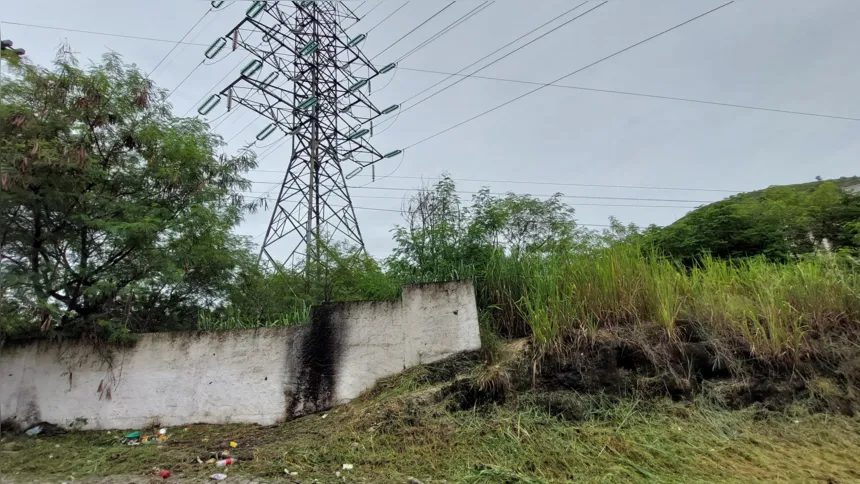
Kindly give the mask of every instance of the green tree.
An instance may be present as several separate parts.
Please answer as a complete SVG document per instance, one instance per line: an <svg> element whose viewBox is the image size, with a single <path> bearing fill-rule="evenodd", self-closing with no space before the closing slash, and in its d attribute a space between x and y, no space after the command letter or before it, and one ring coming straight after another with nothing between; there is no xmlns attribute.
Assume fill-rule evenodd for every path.
<svg viewBox="0 0 860 484"><path fill-rule="evenodd" d="M508 193L503 196L492 196L488 188L483 188L473 198L470 234L473 240L488 244L494 248L506 250L515 255L526 252L549 252L561 249L570 249L580 241L583 234L578 231L574 218L575 210L561 201L562 194L558 193L544 201L531 196Z"/></svg>
<svg viewBox="0 0 860 484"><path fill-rule="evenodd" d="M454 279L464 277L478 277L493 253L498 252L516 257L523 253L546 253L558 250L572 250L583 247L589 235L576 226L573 209L561 201L561 193L544 201L532 196L509 193L502 196L493 195L486 187L473 196L471 207L464 207L459 198L453 181L446 173L436 185L420 189L405 202L403 213L406 225L396 227L394 234L396 246L392 255L387 261L387 267L404 281L421 281Z"/></svg>
<svg viewBox="0 0 860 484"><path fill-rule="evenodd" d="M690 265L705 253L724 258L738 258L762 255L773 261L786 261L795 256L821 250L855 249L858 245L852 230L853 224L860 220L860 197L847 192L835 183L827 181L808 185L773 187L757 192L739 195L699 208L668 227L651 231L645 238L665 253Z"/></svg>
<svg viewBox="0 0 860 484"><path fill-rule="evenodd" d="M224 144L202 120L173 117L165 92L155 87L136 67L125 65L116 54L105 55L100 63L82 69L67 51L61 51L52 67L44 68L21 62L0 85L0 288L1 302L7 310L15 309L27 321L66 335L93 334L116 335L132 329L140 331L192 324L186 311L222 297L240 259L247 251L246 243L231 233L245 210L255 208L239 195L251 185L242 175L257 164L251 151L234 157L218 154Z"/></svg>

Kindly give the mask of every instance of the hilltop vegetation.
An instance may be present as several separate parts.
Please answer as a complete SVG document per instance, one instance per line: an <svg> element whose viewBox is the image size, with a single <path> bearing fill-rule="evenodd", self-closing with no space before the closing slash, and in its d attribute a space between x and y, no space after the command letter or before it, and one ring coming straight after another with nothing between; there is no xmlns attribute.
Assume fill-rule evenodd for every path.
<svg viewBox="0 0 860 484"><path fill-rule="evenodd" d="M666 228L651 231L645 239L667 255L689 265L704 254L725 258L740 258L759 255L776 262L786 262L801 254L809 254L822 249L837 251L844 249L856 250L860 245L860 196L845 189L860 184L860 176L788 186L776 186L753 192L736 195L693 211Z"/></svg>

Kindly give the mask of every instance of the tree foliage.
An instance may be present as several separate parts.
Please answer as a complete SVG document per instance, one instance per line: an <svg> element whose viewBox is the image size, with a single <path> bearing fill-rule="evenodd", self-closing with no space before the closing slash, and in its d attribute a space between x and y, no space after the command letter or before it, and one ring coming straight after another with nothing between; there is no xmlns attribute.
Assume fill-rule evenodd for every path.
<svg viewBox="0 0 860 484"><path fill-rule="evenodd" d="M474 276L474 267L483 267L493 252L503 252L513 257L528 253L547 253L558 250L569 250L583 245L588 235L575 224L573 208L560 201L561 193L544 200L531 196L514 194L494 195L486 187L474 195L470 206L465 206L457 195L455 183L448 175L444 175L434 186L421 188L408 198L402 210L405 225L395 227L394 233L395 249L387 261L387 268L401 279L421 281Z"/></svg>
<svg viewBox="0 0 860 484"><path fill-rule="evenodd" d="M173 117L165 94L133 66L125 65L116 54L105 55L100 63L82 69L68 52L61 51L51 69L22 63L0 85L0 280L3 311L16 314L20 325L38 322L42 330L71 335L100 333L110 335L187 325L188 309L222 297L248 247L231 232L245 210L254 209L238 193L250 185L241 174L257 165L252 152L233 157L218 154L224 144L201 120Z"/></svg>
<svg viewBox="0 0 860 484"><path fill-rule="evenodd" d="M722 258L739 258L762 255L773 261L786 261L795 256L821 250L855 250L860 246L856 237L856 225L860 218L860 196L847 192L835 183L828 181L809 186L794 187L788 186L772 187L759 192L738 195L697 209L668 227L650 232L648 240L666 254L689 264L706 254Z"/></svg>

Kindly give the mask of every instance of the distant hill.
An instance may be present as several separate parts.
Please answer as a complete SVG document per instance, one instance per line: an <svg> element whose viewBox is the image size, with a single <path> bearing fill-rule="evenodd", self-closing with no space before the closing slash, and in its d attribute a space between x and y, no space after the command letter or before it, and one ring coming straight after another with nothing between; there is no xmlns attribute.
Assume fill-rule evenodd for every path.
<svg viewBox="0 0 860 484"><path fill-rule="evenodd" d="M854 176L850 177L842 177L838 178L790 185L772 185L764 189L739 194L738 196L747 195L754 196L765 193L768 190L776 188L792 189L808 193L813 191L825 183L832 183L845 190L855 193L860 193L860 176Z"/></svg>
<svg viewBox="0 0 860 484"><path fill-rule="evenodd" d="M735 258L762 255L774 260L787 260L793 256L821 249L859 248L860 244L860 195L860 175L791 185L773 186L764 189L738 194L693 210L669 226L652 231L649 235L651 242L666 253L690 264L705 252L715 256Z"/></svg>

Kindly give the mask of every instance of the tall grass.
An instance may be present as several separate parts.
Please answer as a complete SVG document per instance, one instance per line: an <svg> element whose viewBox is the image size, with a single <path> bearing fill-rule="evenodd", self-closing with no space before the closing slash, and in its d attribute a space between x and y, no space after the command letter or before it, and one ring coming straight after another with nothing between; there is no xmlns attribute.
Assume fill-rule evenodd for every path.
<svg viewBox="0 0 860 484"><path fill-rule="evenodd" d="M499 253L494 255L488 266L481 291L487 295L495 312L496 324L514 333L524 321L533 337L536 345L543 353L561 349L569 337L594 335L598 330L649 325L663 329L669 338L676 338L678 322L692 322L704 336L743 342L754 355L777 356L802 352L813 338L836 328L856 329L860 323L860 273L855 259L831 254L818 255L789 264L774 264L758 257L737 262L706 257L694 268L687 268L632 246L619 246L587 253L567 253L513 257Z"/></svg>
<svg viewBox="0 0 860 484"><path fill-rule="evenodd" d="M311 304L301 303L288 312L273 318L263 318L243 313L229 306L220 312L206 312L198 315L197 328L202 331L210 331L270 327L291 326L308 322Z"/></svg>

